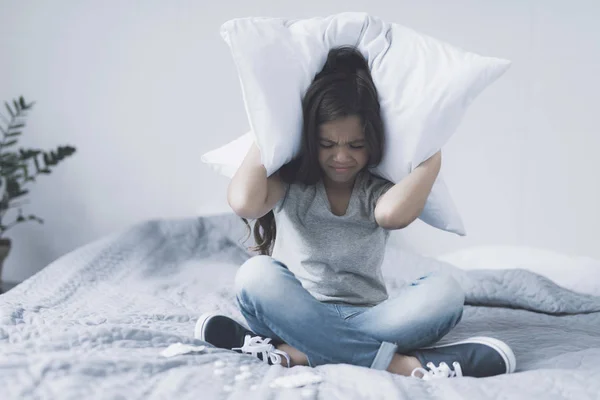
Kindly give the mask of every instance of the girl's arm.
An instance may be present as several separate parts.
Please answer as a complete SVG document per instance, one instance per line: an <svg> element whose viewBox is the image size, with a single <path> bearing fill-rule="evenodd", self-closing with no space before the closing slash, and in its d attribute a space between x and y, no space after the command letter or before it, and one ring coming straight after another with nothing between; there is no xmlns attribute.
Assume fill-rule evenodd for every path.
<svg viewBox="0 0 600 400"><path fill-rule="evenodd" d="M284 188L281 182L278 171L267 178L266 168L261 163L260 151L256 143L253 143L241 165L229 183L227 194L227 199L230 206L235 213L242 218L251 219L256 219L261 217L268 213L274 207L284 194Z"/></svg>
<svg viewBox="0 0 600 400"><path fill-rule="evenodd" d="M374 213L378 225L389 230L402 229L408 226L421 214L441 166L441 150L427 160L420 164L407 176L384 193L377 201Z"/></svg>

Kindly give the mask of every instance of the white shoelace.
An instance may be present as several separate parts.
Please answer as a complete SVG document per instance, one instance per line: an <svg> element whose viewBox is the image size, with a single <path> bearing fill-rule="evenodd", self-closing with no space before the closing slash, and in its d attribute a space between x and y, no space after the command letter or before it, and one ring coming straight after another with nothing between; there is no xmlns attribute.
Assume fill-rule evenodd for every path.
<svg viewBox="0 0 600 400"><path fill-rule="evenodd" d="M291 364L289 356L286 352L276 349L274 345L270 343L271 338L266 338L264 339L258 336L245 335L244 340L244 344L239 348L232 348L232 350L240 350L244 353L247 353L256 356L260 353L262 354L262 360L267 364L269 358L273 364L281 364L281 358L282 354L286 358L288 369Z"/></svg>
<svg viewBox="0 0 600 400"><path fill-rule="evenodd" d="M439 379L455 377L463 377L462 370L459 362L453 362L454 371L444 362L441 362L437 368L431 361L425 365L429 368L429 372L425 369L420 367L416 368L412 371L411 376L418 378L415 374L419 370L423 375L420 379L426 380Z"/></svg>

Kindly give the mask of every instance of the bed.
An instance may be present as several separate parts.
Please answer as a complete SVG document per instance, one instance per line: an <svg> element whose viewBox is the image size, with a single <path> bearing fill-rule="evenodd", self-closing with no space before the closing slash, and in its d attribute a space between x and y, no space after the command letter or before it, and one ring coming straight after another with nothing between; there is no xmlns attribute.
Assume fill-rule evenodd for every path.
<svg viewBox="0 0 600 400"><path fill-rule="evenodd" d="M252 356L217 348L192 337L197 316L208 311L223 313L243 322L243 318L235 306L232 283L237 267L251 256L239 240L245 233L245 226L234 213L209 216L145 221L92 242L65 255L0 297L0 398L5 399L157 399L161 398L194 399L360 399L506 399L596 399L600 398L600 293L584 293L562 286L557 281L525 268L478 268L463 269L443 260L421 256L389 246L384 260L384 273L391 296L418 274L442 269L452 274L467 292L463 321L440 342L444 343L476 335L488 335L507 341L517 356L517 370L514 374L483 378L466 378L425 381L345 364L288 368L266 365ZM178 346L194 350L188 353L169 356L164 351Z"/></svg>

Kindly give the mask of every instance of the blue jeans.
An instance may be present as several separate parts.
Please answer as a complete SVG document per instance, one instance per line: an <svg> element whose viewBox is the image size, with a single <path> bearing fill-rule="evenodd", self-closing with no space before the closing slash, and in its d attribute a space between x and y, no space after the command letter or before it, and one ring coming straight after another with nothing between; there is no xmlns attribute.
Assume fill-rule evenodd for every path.
<svg viewBox="0 0 600 400"><path fill-rule="evenodd" d="M261 255L248 259L240 268L235 276L236 299L241 312L252 331L260 336L272 338L274 343L286 343L304 353L311 367L327 364L343 363L383 370L387 370L394 354L401 354L434 344L447 334L461 320L464 302L464 293L458 283L450 276L435 273L420 278L405 286L396 297L390 298L375 306L359 306L342 303L321 302L314 298L284 264L269 256Z"/></svg>

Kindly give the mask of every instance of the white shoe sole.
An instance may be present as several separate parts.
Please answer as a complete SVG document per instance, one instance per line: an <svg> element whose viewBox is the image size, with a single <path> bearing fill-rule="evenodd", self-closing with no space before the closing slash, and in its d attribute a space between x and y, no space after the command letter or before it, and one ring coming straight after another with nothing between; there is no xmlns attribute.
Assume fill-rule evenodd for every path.
<svg viewBox="0 0 600 400"><path fill-rule="evenodd" d="M426 349L430 349L450 346L465 343L477 343L486 345L493 348L495 350L501 355L504 361L507 366L507 371L504 373L509 374L514 372L516 368L516 358L513 351L507 344L500 340L494 338L488 337L479 336L477 337L473 337L460 341L446 344L442 345L436 345L423 348Z"/></svg>
<svg viewBox="0 0 600 400"><path fill-rule="evenodd" d="M204 328L208 321L213 317L217 315L218 314L212 313L203 313L198 319L195 326L194 333L194 338L199 339L203 341L205 341L204 332Z"/></svg>

